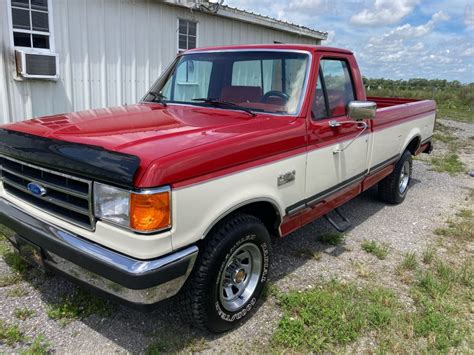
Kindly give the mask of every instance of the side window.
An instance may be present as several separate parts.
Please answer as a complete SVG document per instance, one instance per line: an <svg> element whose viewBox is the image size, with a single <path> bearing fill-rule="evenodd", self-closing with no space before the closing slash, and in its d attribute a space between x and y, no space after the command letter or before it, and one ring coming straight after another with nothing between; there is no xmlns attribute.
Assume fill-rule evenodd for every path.
<svg viewBox="0 0 474 355"><path fill-rule="evenodd" d="M345 115L347 104L355 98L354 94L352 82L347 62L343 60L331 59L323 59L321 62L321 66L328 102L330 116L338 116Z"/></svg>
<svg viewBox="0 0 474 355"><path fill-rule="evenodd" d="M172 80L162 89L162 94L170 100L183 102L190 101L194 98L204 98L208 96L209 87L211 74L213 65L212 62L207 61L185 60L180 63L176 69L176 79L174 85Z"/></svg>
<svg viewBox="0 0 474 355"><path fill-rule="evenodd" d="M316 89L315 96L312 107L311 115L312 119L318 119L325 118L329 116L327 110L326 101L324 93L324 90L322 86L321 77L321 70L318 76L318 77Z"/></svg>

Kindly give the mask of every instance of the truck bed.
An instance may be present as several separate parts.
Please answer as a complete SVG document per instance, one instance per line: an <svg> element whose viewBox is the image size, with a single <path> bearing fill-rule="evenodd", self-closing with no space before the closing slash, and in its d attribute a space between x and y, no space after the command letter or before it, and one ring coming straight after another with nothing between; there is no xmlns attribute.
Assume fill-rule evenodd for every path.
<svg viewBox="0 0 474 355"><path fill-rule="evenodd" d="M380 130L396 124L400 124L406 121L418 118L428 113L436 111L436 103L432 100L413 99L403 98L367 97L367 100L375 102L377 105L376 119L372 121L372 126L373 130Z"/></svg>
<svg viewBox="0 0 474 355"><path fill-rule="evenodd" d="M368 95L367 100L372 101L377 103L377 107L379 108L383 108L388 107L415 102L423 101L425 101L421 99L399 98L390 98L373 96L369 96Z"/></svg>

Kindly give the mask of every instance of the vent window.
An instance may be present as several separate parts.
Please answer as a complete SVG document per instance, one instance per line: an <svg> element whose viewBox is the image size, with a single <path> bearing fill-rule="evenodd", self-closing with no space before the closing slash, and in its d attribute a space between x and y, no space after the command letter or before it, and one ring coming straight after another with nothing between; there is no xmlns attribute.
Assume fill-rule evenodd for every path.
<svg viewBox="0 0 474 355"><path fill-rule="evenodd" d="M51 34L50 30L51 26L51 18L48 0L11 0L11 13L13 32L13 41L15 47L28 48L44 50L51 50Z"/></svg>

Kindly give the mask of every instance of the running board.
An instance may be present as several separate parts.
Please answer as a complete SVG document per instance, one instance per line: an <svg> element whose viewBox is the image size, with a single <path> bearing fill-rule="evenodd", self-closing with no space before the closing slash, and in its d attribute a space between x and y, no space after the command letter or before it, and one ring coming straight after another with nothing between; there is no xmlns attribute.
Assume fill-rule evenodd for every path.
<svg viewBox="0 0 474 355"><path fill-rule="evenodd" d="M337 231L342 233L348 230L352 225L350 221L344 216L342 214L338 208L335 208L334 210L325 215L324 216L324 217ZM333 211L335 215L341 219L341 221L337 222L329 215L333 213Z"/></svg>

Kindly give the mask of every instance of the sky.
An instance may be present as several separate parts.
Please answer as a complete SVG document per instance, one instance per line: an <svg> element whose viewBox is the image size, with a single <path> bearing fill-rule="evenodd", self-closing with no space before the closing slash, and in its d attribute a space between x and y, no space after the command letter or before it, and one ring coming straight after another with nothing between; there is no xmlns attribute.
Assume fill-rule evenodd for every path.
<svg viewBox="0 0 474 355"><path fill-rule="evenodd" d="M458 80L464 83L474 82L474 1L462 0L442 0L434 1L412 0L225 0L225 4L305 26L329 33L329 38L322 44L350 49L354 52L364 76L372 78L402 79L417 78Z"/></svg>

